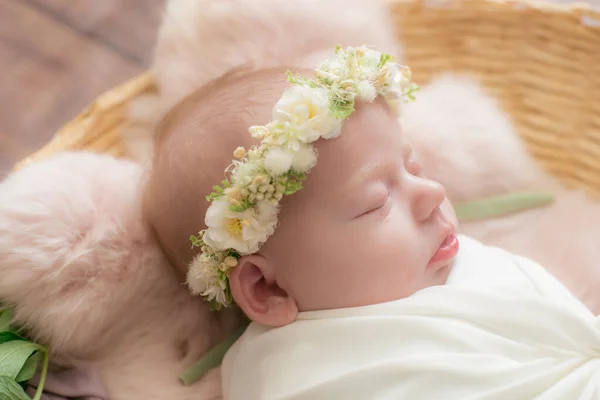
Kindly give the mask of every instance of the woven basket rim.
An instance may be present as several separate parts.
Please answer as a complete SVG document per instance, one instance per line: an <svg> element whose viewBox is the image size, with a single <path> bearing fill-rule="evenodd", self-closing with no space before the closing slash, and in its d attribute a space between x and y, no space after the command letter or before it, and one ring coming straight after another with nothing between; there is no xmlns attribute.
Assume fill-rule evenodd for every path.
<svg viewBox="0 0 600 400"><path fill-rule="evenodd" d="M412 4L425 3L431 7L448 7L454 4L472 3L476 1L482 4L486 3L502 5L511 5L518 11L528 8L546 12L559 13L565 13L590 12L600 16L600 9L596 9L588 3L578 1L571 3L552 3L547 0L386 0L386 3L391 4L403 3L406 4Z"/></svg>
<svg viewBox="0 0 600 400"><path fill-rule="evenodd" d="M105 91L96 98L74 117L63 124L55 133L50 140L39 149L15 164L12 170L19 170L40 158L54 153L56 149L64 148L81 140L88 132L87 128L96 120L98 115L101 115L124 106L133 98L137 96L141 93L148 93L156 90L153 77L151 71L147 70Z"/></svg>

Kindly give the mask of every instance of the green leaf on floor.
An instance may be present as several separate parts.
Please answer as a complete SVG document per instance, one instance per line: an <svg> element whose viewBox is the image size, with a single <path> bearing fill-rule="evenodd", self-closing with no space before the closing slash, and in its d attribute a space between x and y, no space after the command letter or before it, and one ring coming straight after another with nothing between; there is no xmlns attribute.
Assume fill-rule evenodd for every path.
<svg viewBox="0 0 600 400"><path fill-rule="evenodd" d="M15 379L18 382L24 382L29 381L35 374L39 363L44 358L40 352L36 352L27 359L21 370L18 374Z"/></svg>
<svg viewBox="0 0 600 400"><path fill-rule="evenodd" d="M20 335L14 332L10 331L3 331L5 332L0 332L0 344L7 342L9 342L15 340L28 341L27 339Z"/></svg>
<svg viewBox="0 0 600 400"><path fill-rule="evenodd" d="M31 399L24 390L15 380L5 376L0 376L0 400L31 400Z"/></svg>
<svg viewBox="0 0 600 400"><path fill-rule="evenodd" d="M11 327L12 318L13 316L13 312L12 308L2 308L4 309L0 309L0 332L5 331L9 331Z"/></svg>
<svg viewBox="0 0 600 400"><path fill-rule="evenodd" d="M9 377L14 380L23 368L31 355L39 349L39 346L31 342L19 340L14 340L0 344L0 376Z"/></svg>

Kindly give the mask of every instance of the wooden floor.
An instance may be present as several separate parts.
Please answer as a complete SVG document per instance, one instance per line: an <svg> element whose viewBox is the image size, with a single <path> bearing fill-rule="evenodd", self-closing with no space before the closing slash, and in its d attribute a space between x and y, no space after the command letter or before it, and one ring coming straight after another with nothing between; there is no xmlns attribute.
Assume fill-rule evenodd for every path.
<svg viewBox="0 0 600 400"><path fill-rule="evenodd" d="M6 173L14 163L40 147L49 140L57 129L76 114L102 92L139 73L148 66L156 32L165 0L0 0L0 177Z"/></svg>

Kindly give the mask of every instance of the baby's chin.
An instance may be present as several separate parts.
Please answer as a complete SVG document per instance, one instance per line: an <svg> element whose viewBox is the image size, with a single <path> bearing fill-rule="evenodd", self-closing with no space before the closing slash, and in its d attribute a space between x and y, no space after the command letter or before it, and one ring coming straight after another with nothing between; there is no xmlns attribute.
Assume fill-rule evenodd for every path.
<svg viewBox="0 0 600 400"><path fill-rule="evenodd" d="M440 266L434 273L434 277L435 285L445 285L447 281L451 271L453 267L455 258L453 258L453 259Z"/></svg>

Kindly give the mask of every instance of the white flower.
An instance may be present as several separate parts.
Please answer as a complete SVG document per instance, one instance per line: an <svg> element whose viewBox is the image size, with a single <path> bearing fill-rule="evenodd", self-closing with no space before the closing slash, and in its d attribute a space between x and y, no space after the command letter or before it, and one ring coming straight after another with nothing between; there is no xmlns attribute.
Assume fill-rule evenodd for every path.
<svg viewBox="0 0 600 400"><path fill-rule="evenodd" d="M231 211L226 198L222 197L213 201L206 214L205 221L208 228L205 233L203 239L205 243L214 249L219 250L233 249L243 255L255 253L261 244L273 233L277 220L277 207L265 201L259 202L256 207L250 208L242 212Z"/></svg>
<svg viewBox="0 0 600 400"><path fill-rule="evenodd" d="M331 114L329 94L327 90L322 88L312 88L304 86L293 86L286 90L273 109L273 120L278 129L274 132L277 136L277 143L285 146L293 151L297 151L301 143L312 143L320 138L339 133L342 123Z"/></svg>
<svg viewBox="0 0 600 400"><path fill-rule="evenodd" d="M340 79L340 77L348 75L347 74L344 61L339 57L333 57L328 59L321 63L320 67L316 70L316 75L323 79L333 82Z"/></svg>
<svg viewBox="0 0 600 400"><path fill-rule="evenodd" d="M358 98L363 101L372 102L376 99L377 92L373 84L367 80L362 80L357 86L358 94Z"/></svg>
<svg viewBox="0 0 600 400"><path fill-rule="evenodd" d="M218 263L211 258L203 254L199 254L194 258L190 264L187 276L187 283L192 293L196 295L203 293L208 288L208 280L215 275L216 268L218 268Z"/></svg>
<svg viewBox="0 0 600 400"><path fill-rule="evenodd" d="M381 53L370 49L366 47L361 47L357 50L357 54L359 54L358 66L358 70L354 71L355 76L373 76L377 74L379 62L381 57Z"/></svg>
<svg viewBox="0 0 600 400"><path fill-rule="evenodd" d="M274 176L279 176L288 172L292 166L292 162L294 158L294 153L289 150L280 148L273 148L265 155L264 165L267 171Z"/></svg>
<svg viewBox="0 0 600 400"><path fill-rule="evenodd" d="M296 153L294 153L292 163L292 167L295 171L302 172L306 172L316 165L317 159L317 155L316 151L312 145L302 145Z"/></svg>
<svg viewBox="0 0 600 400"><path fill-rule="evenodd" d="M339 136L341 132L341 129L342 125L341 120L336 119L337 123L337 126L333 129L321 135L322 138L327 140L335 138Z"/></svg>
<svg viewBox="0 0 600 400"><path fill-rule="evenodd" d="M260 165L258 161L251 161L246 163L238 162L235 163L235 168L232 175L232 182L236 185L243 185L247 178L251 180L259 173L260 169Z"/></svg>
<svg viewBox="0 0 600 400"><path fill-rule="evenodd" d="M293 152L289 150L277 148L271 149L265 158L265 167L269 173L276 177L286 173L291 169L300 172L306 172L316 165L317 157L316 151L312 145L301 144L297 151Z"/></svg>
<svg viewBox="0 0 600 400"><path fill-rule="evenodd" d="M267 236L267 237L271 235L274 231L277 221L278 207L273 205L267 201L259 201L256 207L262 221L266 221L270 227L270 231Z"/></svg>
<svg viewBox="0 0 600 400"><path fill-rule="evenodd" d="M400 70L397 64L389 63L385 65L387 69L386 83L391 90L400 91L404 88L408 86L410 82L410 72L406 70Z"/></svg>
<svg viewBox="0 0 600 400"><path fill-rule="evenodd" d="M202 295L206 297L208 301L215 301L219 303L224 305L228 303L227 298L225 292L227 285L225 281L215 280L202 292Z"/></svg>

